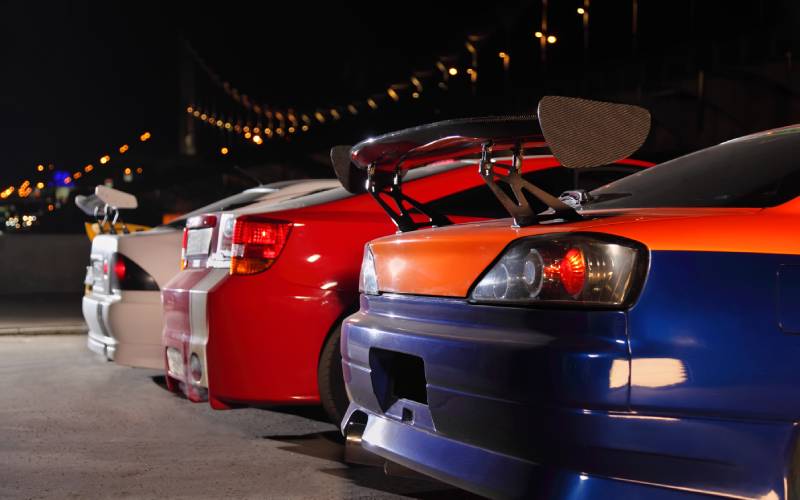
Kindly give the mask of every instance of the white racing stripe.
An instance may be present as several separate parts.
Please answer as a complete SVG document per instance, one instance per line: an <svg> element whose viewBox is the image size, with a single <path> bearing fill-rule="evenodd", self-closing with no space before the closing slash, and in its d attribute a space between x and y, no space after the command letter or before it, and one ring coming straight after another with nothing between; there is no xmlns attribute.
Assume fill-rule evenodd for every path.
<svg viewBox="0 0 800 500"><path fill-rule="evenodd" d="M206 352L206 348L208 341L207 297L209 292L228 276L228 269L217 268L212 270L190 290L189 310L191 334L189 347L190 351L189 355L196 354L202 362L202 376L199 382L193 382L202 387L208 388L208 374ZM189 373L187 378L192 378Z"/></svg>

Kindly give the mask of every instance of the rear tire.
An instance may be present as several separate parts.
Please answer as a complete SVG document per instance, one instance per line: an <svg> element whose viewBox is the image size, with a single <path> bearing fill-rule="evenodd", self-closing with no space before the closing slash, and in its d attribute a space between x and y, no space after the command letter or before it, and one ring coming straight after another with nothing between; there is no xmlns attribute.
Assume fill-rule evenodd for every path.
<svg viewBox="0 0 800 500"><path fill-rule="evenodd" d="M324 410L333 423L338 425L342 420L349 404L349 400L346 391L342 371L342 363L340 347L341 343L341 322L327 339L321 353L318 368L318 385L321 403Z"/></svg>

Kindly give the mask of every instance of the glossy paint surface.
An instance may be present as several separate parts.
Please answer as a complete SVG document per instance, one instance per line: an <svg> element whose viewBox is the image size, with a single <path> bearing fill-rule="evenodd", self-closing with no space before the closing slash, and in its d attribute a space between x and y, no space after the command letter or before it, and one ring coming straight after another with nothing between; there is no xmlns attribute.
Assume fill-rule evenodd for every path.
<svg viewBox="0 0 800 500"><path fill-rule="evenodd" d="M788 205L771 209L712 208L702 209L643 209L585 212L587 220L569 223L513 228L507 219L438 228L387 237L370 242L375 257L379 289L386 292L455 297L465 297L475 280L513 239L558 232L590 231L619 236L641 242L653 250L680 250L710 252L733 252L767 254L790 254L800 252L800 231L786 231L797 222L797 213L788 210Z"/></svg>
<svg viewBox="0 0 800 500"><path fill-rule="evenodd" d="M208 335L205 341L205 358L209 400L213 407L221 409L239 405L319 403L317 371L320 354L327 338L345 316L358 310L358 278L364 246L371 239L395 233L395 227L371 197L359 195L321 205L268 213L268 217L293 223L286 246L275 263L264 272L249 276L227 276L205 294ZM404 186L404 192L423 203L483 184L475 166L470 165L408 182ZM179 345L177 338L188 334L187 347L192 341L189 301L178 298L192 289L192 282L180 277L191 270L186 270L164 288L165 315L173 316L173 325L165 328L165 343ZM523 165L523 173L557 166L552 156L527 159ZM167 311L167 297L175 295L174 306ZM465 217L453 217L455 223L475 220ZM640 162L625 160L624 164L643 166ZM190 397L199 398L196 390Z"/></svg>
<svg viewBox="0 0 800 500"><path fill-rule="evenodd" d="M618 211L591 221L516 229L499 220L399 235L371 242L381 290L395 292L363 297L360 311L346 320L342 348L346 381L352 401L348 416L366 414L365 447L389 459L480 494L494 497L593 498L689 498L699 495L768 499L786 498L791 458L797 446L796 422L800 419L800 337L797 332L800 291L800 237L797 233L799 208L796 200L772 209L661 209ZM512 240L524 236L571 231L617 235L643 242L650 251L650 270L640 297L629 310L613 311L476 305L464 300L471 285ZM384 359L401 354L417 356L424 364L426 402L404 396L386 397L388 386L408 376L385 362L376 363L376 352ZM413 268L413 280L403 273L392 273L392 268Z"/></svg>

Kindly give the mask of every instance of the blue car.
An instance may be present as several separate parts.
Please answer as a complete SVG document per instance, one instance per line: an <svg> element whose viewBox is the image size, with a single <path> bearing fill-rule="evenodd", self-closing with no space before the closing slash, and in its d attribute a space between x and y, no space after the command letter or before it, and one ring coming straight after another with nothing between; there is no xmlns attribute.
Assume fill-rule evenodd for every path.
<svg viewBox="0 0 800 500"><path fill-rule="evenodd" d="M550 96L540 101L538 117L450 121L393 133L351 148L351 176L363 175L365 187L377 198L401 190L405 171L443 158L470 160L512 217L508 219L421 229L378 239L367 244L361 270L361 310L345 321L342 333L343 370L351 403L342 424L343 432L380 457L481 495L510 498L636 498L659 499L707 497L771 499L800 498L800 453L796 427L800 416L800 160L800 126L777 129L740 138L658 165L588 192L547 193L521 178L518 166L523 157L550 150L566 168L584 169L612 162L635 152L649 133L649 114L641 108Z"/></svg>

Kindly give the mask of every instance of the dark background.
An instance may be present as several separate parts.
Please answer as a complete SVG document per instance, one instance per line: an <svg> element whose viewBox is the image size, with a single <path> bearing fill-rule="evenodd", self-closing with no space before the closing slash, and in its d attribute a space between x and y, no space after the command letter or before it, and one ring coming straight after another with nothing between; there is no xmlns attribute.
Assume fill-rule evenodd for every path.
<svg viewBox="0 0 800 500"><path fill-rule="evenodd" d="M0 190L28 181L47 184L23 199L16 192L0 202L0 229L16 230L2 223L9 217L37 213L37 222L25 231L80 231L83 217L69 200L109 178L117 188L138 194L142 207L128 219L153 224L165 214L186 211L252 184L233 167L239 166L267 182L285 178L331 176L326 154L333 144L351 144L377 134L425 122L454 117L532 111L540 96L551 92L641 104L653 112L654 130L639 157L659 161L746 133L799 121L797 64L800 9L797 1L595 1L590 7L587 47L581 16L575 11L584 1L548 1L548 31L558 39L542 53L534 31L541 30L542 0L477 4L458 2L346 3L256 2L202 4L198 2L1 2L2 77L0 81ZM265 110L311 116L309 130L267 140L260 146L234 132L203 122L186 112L189 105L230 124L268 127ZM72 182L57 201L54 172L79 172L89 163L95 170ZM465 71L474 63L464 43L471 37L477 52L477 81L473 85ZM423 88L418 99L412 98L411 74L419 75ZM446 81L436 62L460 70ZM400 101L394 102L385 91L395 83ZM505 72L499 51L510 53L510 68ZM106 166L97 162L105 153L113 157ZM138 141L144 130L153 134L148 142ZM123 178L126 167L143 173ZM378 109L370 110L366 98L375 98ZM325 124L312 117L318 111L325 113ZM355 117L346 110L348 103L358 106ZM122 156L117 149L125 143L131 148ZM242 93L248 95L251 106L242 105ZM337 120L330 115L331 107L342 116ZM195 148L185 147L188 134ZM635 34L633 11L638 6ZM254 103L264 108L255 114Z"/></svg>

